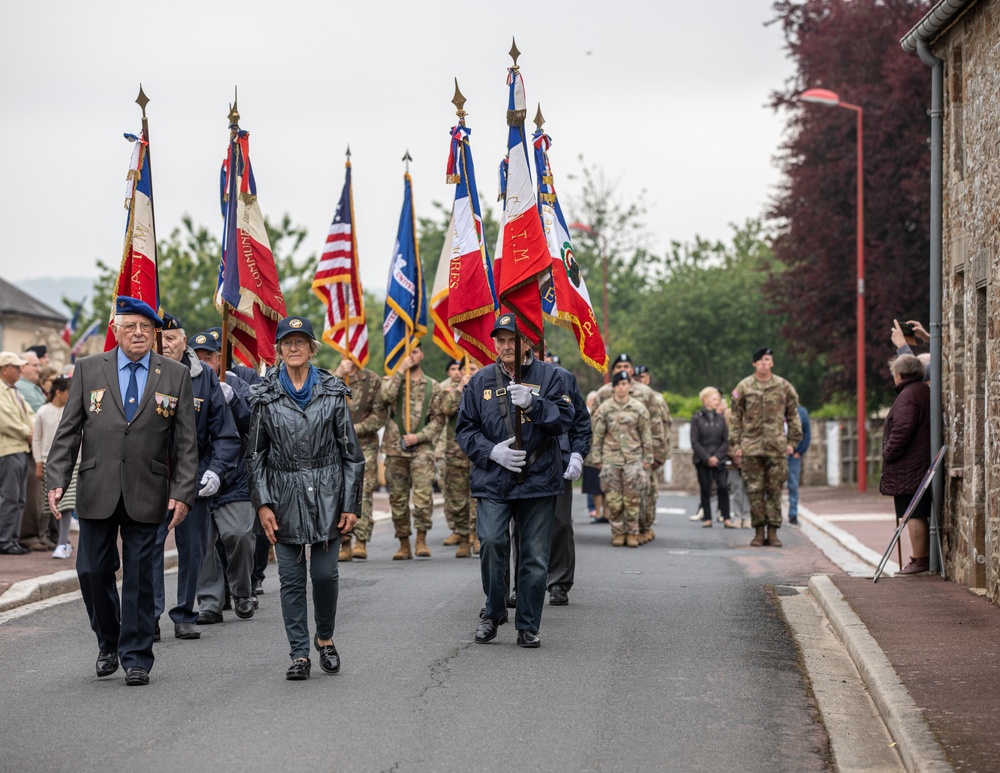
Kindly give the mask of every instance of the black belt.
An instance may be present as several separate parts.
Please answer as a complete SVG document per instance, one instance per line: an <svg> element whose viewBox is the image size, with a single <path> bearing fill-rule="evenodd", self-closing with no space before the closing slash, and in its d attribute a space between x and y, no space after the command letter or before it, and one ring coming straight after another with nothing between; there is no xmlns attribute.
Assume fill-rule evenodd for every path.
<svg viewBox="0 0 1000 773"><path fill-rule="evenodd" d="M288 472L294 472L304 470L316 469L331 466L337 462L337 457L333 455L319 459L311 459L296 461L295 466L276 464L270 464L267 466L274 470Z"/></svg>

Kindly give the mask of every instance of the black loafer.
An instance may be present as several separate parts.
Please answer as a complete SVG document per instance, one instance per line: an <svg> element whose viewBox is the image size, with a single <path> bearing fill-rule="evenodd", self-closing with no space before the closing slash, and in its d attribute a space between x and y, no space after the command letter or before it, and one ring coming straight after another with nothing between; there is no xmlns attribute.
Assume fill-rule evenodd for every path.
<svg viewBox="0 0 1000 773"><path fill-rule="evenodd" d="M200 639L201 633L193 623L175 623L174 628L175 638L187 640Z"/></svg>
<svg viewBox="0 0 1000 773"><path fill-rule="evenodd" d="M536 648L540 647L540 638L536 632L525 630L518 630L517 642L518 646L524 648Z"/></svg>
<svg viewBox="0 0 1000 773"><path fill-rule="evenodd" d="M241 619L248 619L253 617L255 610L254 603L250 597L245 597L241 598L236 598L234 605L236 615Z"/></svg>
<svg viewBox="0 0 1000 773"><path fill-rule="evenodd" d="M550 605L568 605L568 593L560 586L555 586L550 590L549 601Z"/></svg>
<svg viewBox="0 0 1000 773"><path fill-rule="evenodd" d="M333 644L327 645L319 645L318 634L314 636L314 645L319 654L319 662L322 670L327 673L335 674L339 672L341 664L338 652Z"/></svg>
<svg viewBox="0 0 1000 773"><path fill-rule="evenodd" d="M478 643L485 643L491 641L496 637L498 627L509 620L506 616L498 620L494 620L489 618L484 618L477 628L475 635L475 641Z"/></svg>
<svg viewBox="0 0 1000 773"><path fill-rule="evenodd" d="M286 679L293 681L307 680L310 677L311 663L308 658L301 658L293 661L291 665L286 672Z"/></svg>
<svg viewBox="0 0 1000 773"><path fill-rule="evenodd" d="M210 610L203 610L199 612L196 622L197 625L210 625L224 622L224 618L221 613Z"/></svg>
<svg viewBox="0 0 1000 773"><path fill-rule="evenodd" d="M115 673L119 668L119 658L117 652L106 653L100 652L96 662L96 672L98 677L106 677Z"/></svg>
<svg viewBox="0 0 1000 773"><path fill-rule="evenodd" d="M149 684L149 675L147 671L139 667L127 668L125 684L129 686L144 686Z"/></svg>

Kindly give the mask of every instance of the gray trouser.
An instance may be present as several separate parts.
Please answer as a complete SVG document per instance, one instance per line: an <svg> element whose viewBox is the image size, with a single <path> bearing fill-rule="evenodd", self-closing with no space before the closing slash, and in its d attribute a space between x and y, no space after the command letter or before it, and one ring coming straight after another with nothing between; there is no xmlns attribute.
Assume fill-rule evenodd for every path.
<svg viewBox="0 0 1000 773"><path fill-rule="evenodd" d="M745 485L739 468L728 467L728 490L730 499L731 517L735 518L746 519L750 518L750 508Z"/></svg>
<svg viewBox="0 0 1000 773"><path fill-rule="evenodd" d="M22 518L25 511L29 458L28 453L16 453L0 457L0 547L8 547L18 542Z"/></svg>
<svg viewBox="0 0 1000 773"><path fill-rule="evenodd" d="M277 543L275 547L279 573L281 609L292 659L309 657L311 645L309 636L307 590L307 564L312 583L313 609L316 633L319 639L332 639L335 625L339 585L338 557L341 541L339 537L326 543L317 543L311 546Z"/></svg>
<svg viewBox="0 0 1000 773"><path fill-rule="evenodd" d="M224 577L228 579L231 595L237 599L251 596L251 574L254 564L255 537L254 532L254 517L250 501L239 501L221 505L212 512L209 521L208 548L199 574L197 594L200 611L222 612L225 589ZM222 542L227 559L227 567L223 567L222 561L215 547L218 540Z"/></svg>

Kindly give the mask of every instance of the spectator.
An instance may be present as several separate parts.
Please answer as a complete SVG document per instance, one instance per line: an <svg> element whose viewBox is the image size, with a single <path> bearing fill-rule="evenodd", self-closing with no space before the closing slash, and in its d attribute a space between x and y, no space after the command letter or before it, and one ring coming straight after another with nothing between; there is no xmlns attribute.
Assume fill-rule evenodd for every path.
<svg viewBox="0 0 1000 773"><path fill-rule="evenodd" d="M32 443L33 454L36 461L35 476L42 484L43 490L48 491L50 482L55 488L55 483L46 479L45 463L69 395L69 380L61 376L51 381L51 386L48 402L41 407L36 415ZM67 559L71 557L73 550L69 537L73 511L76 505L76 485L79 465L77 460L70 483L59 503L60 518L56 543L52 556L55 559Z"/></svg>
<svg viewBox="0 0 1000 773"><path fill-rule="evenodd" d="M703 406L691 418L691 433L692 459L696 468L701 496L702 523L705 528L712 527L711 492L713 481L717 487L719 504L725 528L733 528L730 514L727 473L725 462L728 455L728 428L724 418L717 411L721 398L718 388L709 386L701 390L700 396Z"/></svg>
<svg viewBox="0 0 1000 773"><path fill-rule="evenodd" d="M811 440L811 433L809 415L805 408L799 404L798 413L802 426L802 440L795 446L792 454L788 456L788 478L787 482L789 497L788 521L790 525L798 525L799 484L801 479L802 463L803 456L809 448Z"/></svg>
<svg viewBox="0 0 1000 773"><path fill-rule="evenodd" d="M15 386L27 361L14 352L0 352L0 554L21 555L30 551L18 542L25 506L25 500L29 469L30 445L33 431L34 413Z"/></svg>

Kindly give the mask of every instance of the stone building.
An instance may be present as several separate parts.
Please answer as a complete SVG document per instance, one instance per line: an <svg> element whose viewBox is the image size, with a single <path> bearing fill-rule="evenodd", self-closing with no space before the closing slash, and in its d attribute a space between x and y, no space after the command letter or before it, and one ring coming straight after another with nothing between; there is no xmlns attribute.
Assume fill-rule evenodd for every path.
<svg viewBox="0 0 1000 773"><path fill-rule="evenodd" d="M61 336L67 321L67 317L6 281L0 278L0 350L20 353L30 346L42 344L47 345L52 360L61 364L69 360L67 348Z"/></svg>
<svg viewBox="0 0 1000 773"><path fill-rule="evenodd" d="M940 263L941 354L940 360L943 443L947 445L941 514L941 536L944 565L951 580L985 593L995 603L1000 601L1000 366L1000 296L997 279L1000 268L1000 65L1000 0L945 0L934 5L921 22L903 38L902 45L932 68L927 70L932 102L932 166L940 170L940 185L932 178L932 297L935 285L933 264ZM937 119L940 142L933 135ZM939 240L934 239L937 217ZM934 110L935 98L943 110Z"/></svg>

